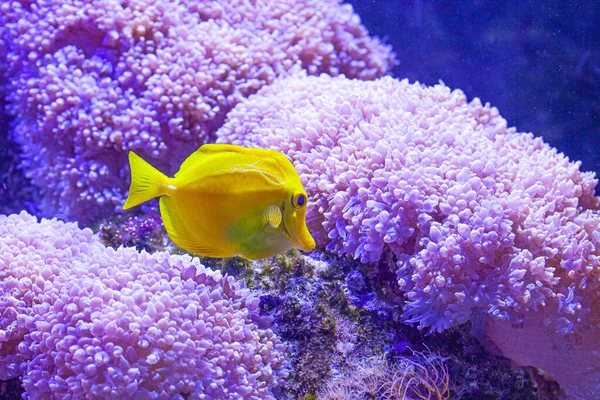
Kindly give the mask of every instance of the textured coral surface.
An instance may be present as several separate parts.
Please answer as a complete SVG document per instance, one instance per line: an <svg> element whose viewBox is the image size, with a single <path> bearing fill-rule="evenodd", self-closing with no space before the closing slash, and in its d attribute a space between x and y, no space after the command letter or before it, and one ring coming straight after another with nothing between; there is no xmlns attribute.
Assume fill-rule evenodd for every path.
<svg viewBox="0 0 600 400"><path fill-rule="evenodd" d="M574 365L560 362L566 351L592 352L588 340L577 339L600 327L598 199L593 195L597 182L593 173L580 172L579 167L538 138L509 128L496 109L476 99L469 102L462 92L439 85L428 87L388 78L368 82L323 76L285 78L262 90L232 110L225 125L218 132L218 141L279 149L289 156L299 171L310 198L308 223L319 245L342 256L351 256L366 263L378 263L387 252L395 258L398 283L406 299L404 319L432 331L442 331L470 320L481 333L487 317L510 324L523 324L528 313L543 313L542 327L534 326L546 335L543 339L566 347L555 355L551 369L563 387L594 391L600 372L594 363L577 366L578 384L569 382ZM533 353L527 364L542 366L541 355Z"/></svg>
<svg viewBox="0 0 600 400"><path fill-rule="evenodd" d="M238 258L220 260L201 257L201 263L248 282L249 287L261 293L260 307L263 313L273 316L278 336L286 342L292 371L277 395L277 399L321 399L328 387L330 396L346 393L342 399L360 399L360 388L369 389L373 399L397 398L398 389L403 391L407 384L438 392L441 396L431 397L439 400L443 398L445 383L437 379L428 386L421 386L418 378L412 380L392 365L403 366L410 360L426 367L427 361L413 351L424 351L432 356L436 354L442 357L438 372L446 368L450 371L447 382L452 399L556 399L557 385L550 384L528 368L520 368L504 358L491 356L469 332L469 324L430 334L402 322L402 302L394 273L390 273L388 260L383 260L376 266L314 250L310 255L302 255L292 252L266 260L251 263ZM376 368L367 361L374 358L383 361L384 356L386 368ZM416 370L423 370L414 364Z"/></svg>
<svg viewBox="0 0 600 400"><path fill-rule="evenodd" d="M600 173L600 153L596 149L600 147L600 23L600 8L597 3L584 0L543 2L511 0L500 2L422 0L400 5L397 0L349 0L371 34L385 36L397 52L401 61L393 71L394 76L416 80L432 85L442 79L448 86L462 89L469 98L476 96L491 102L500 110L504 118L522 131L542 135L545 141L573 159L581 160L584 170Z"/></svg>
<svg viewBox="0 0 600 400"><path fill-rule="evenodd" d="M364 262L378 262L385 251L390 250L398 259L398 282L408 298L406 317L424 327L439 331L466 321L478 310L497 318L519 322L523 312L549 304L555 312L553 323L566 334L577 324L597 326L600 322L597 315L598 221L594 191L597 182L592 173L581 173L577 163L573 163L537 138L508 127L496 109L475 99L468 103L462 92L439 85L428 87L388 78L367 82L323 76L285 79L263 90L231 111L226 125L218 133L219 141L278 148L291 157L301 175L311 200L307 219L318 244L341 255L350 255Z"/></svg>
<svg viewBox="0 0 600 400"><path fill-rule="evenodd" d="M231 107L277 77L301 69L311 74L324 73L371 79L386 73L394 63L391 48L370 37L349 5L341 5L338 0L320 0L261 2L218 0L202 2L188 1L53 0L49 1L5 1L0 6L0 56L7 69L8 113L16 118L13 137L22 146L24 170L45 196L44 210L51 215L56 211L88 222L120 208L128 182L126 157L129 150L135 150L167 173L174 173L182 160L210 137Z"/></svg>
<svg viewBox="0 0 600 400"><path fill-rule="evenodd" d="M96 399L149 398L176 398L217 399L266 398L288 373L283 367L283 347L270 328L270 317L259 317L258 300L231 278L205 267L195 258L157 253L151 255L131 248L107 249L89 230L54 220L37 222L34 216L22 214L0 217L0 380L22 376L24 389L31 398L61 398L65 396L85 396Z"/></svg>

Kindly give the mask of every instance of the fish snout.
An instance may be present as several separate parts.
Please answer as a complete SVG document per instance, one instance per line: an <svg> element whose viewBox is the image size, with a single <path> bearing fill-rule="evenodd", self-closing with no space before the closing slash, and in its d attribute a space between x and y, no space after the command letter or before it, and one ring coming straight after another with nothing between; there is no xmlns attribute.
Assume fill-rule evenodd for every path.
<svg viewBox="0 0 600 400"><path fill-rule="evenodd" d="M312 236L308 232L300 238L299 248L304 251L307 252L312 251L315 247L316 243Z"/></svg>

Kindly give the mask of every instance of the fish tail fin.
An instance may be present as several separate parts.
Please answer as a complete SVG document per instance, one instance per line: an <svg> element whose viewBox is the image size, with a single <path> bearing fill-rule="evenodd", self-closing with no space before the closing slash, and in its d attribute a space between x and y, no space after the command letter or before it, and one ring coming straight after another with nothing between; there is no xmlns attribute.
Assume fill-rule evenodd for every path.
<svg viewBox="0 0 600 400"><path fill-rule="evenodd" d="M129 156L131 175L131 183L128 196L123 207L124 210L134 207L159 196L164 195L169 184L169 178L132 151L130 151Z"/></svg>

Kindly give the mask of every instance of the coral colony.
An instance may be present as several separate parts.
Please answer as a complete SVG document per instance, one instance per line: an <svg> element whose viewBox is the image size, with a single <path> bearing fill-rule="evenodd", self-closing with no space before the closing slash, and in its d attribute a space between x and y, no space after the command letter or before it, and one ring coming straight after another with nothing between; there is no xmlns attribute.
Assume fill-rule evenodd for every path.
<svg viewBox="0 0 600 400"><path fill-rule="evenodd" d="M95 1L66 1L58 0L23 4L17 1L2 2L0 13L0 31L9 43L6 58L8 65L8 112L16 118L13 135L23 148L22 161L28 177L41 189L47 214L61 213L81 221L91 221L122 207L128 185L127 154L132 149L166 173L173 174L186 156L208 139L234 105L278 77L302 68L312 74L326 73L371 80L389 71L394 61L390 48L369 37L350 7L333 0L256 2L221 0L209 2L136 0L123 3L117 0Z"/></svg>
<svg viewBox="0 0 600 400"><path fill-rule="evenodd" d="M587 293L587 281L592 279L597 260L593 253L598 244L595 232L599 219L595 213L576 209L595 207L594 188L596 184L593 174L580 172L578 167L537 138L508 129L496 110L475 100L469 103L459 90L451 91L443 85L428 87L388 78L368 82L323 76L294 78L276 82L234 109L224 127L218 131L219 141L276 148L289 155L301 174L311 202L307 219L317 241L339 255L349 255L366 263L379 261L384 250L391 250L398 258L398 283L407 296L407 318L425 328L440 331L465 322L475 310L484 311L497 318L519 321L523 312L551 304L557 311L553 321L565 334L578 325L597 325L600 320L588 320L597 299Z"/></svg>
<svg viewBox="0 0 600 400"><path fill-rule="evenodd" d="M54 398L86 396L96 399L117 399L136 395L140 398L171 398L181 393L189 393L194 398L263 398L288 374L283 365L283 345L270 329L271 320L258 314L259 299L228 277L199 265L198 259L159 252L152 255L129 248L106 248L90 229L79 229L75 224L44 220L39 224L35 217L24 213L0 217L0 307L2 318L0 322L0 379L22 376L24 388L31 398Z"/></svg>
<svg viewBox="0 0 600 400"><path fill-rule="evenodd" d="M557 380L567 397L600 398L600 360L596 352L600 325L598 199L593 195L598 180L536 137L509 127L496 109L440 84L430 87L384 76L396 62L390 48L368 34L351 7L333 0L258 2L234 1L46 1L30 2L7 1L0 5L0 52L9 132L1 132L20 146L20 167L42 197L38 205L44 215L61 214L84 225L120 215L129 182L127 152L135 150L169 175L199 144L209 141L278 149L291 158L311 199L307 221L320 251L391 271L404 322L436 334L469 322L482 342L520 364L542 368ZM122 244L152 251L162 246L160 223L149 221L141 231L155 244L130 236L135 227L103 225L100 235L71 223L42 219L24 212L0 218L0 379L21 378L26 397L43 398L268 399L295 377L292 365L285 361L287 348L270 317L261 312L259 293L186 255L140 251ZM424 370L422 382L440 381L430 392L447 394L446 368L438 357L435 370ZM402 371L401 366L379 359L387 371ZM101 236L117 248L104 246Z"/></svg>
<svg viewBox="0 0 600 400"><path fill-rule="evenodd" d="M397 281L406 298L404 318L422 328L439 332L470 320L477 323L484 316L521 325L526 315L539 323L538 341L546 338L572 345L579 335L585 335L587 346L579 354L592 353L594 340L588 333L600 328L598 281L599 218L594 190L597 183L593 173L581 173L578 165L530 134L519 133L508 126L496 109L475 99L469 103L462 92L439 85L428 87L386 77L370 82L324 76L283 79L265 88L230 112L227 123L218 132L218 141L275 148L290 156L311 199L306 220L318 244L342 256L350 256L368 264L378 262L386 250L392 252L397 260ZM527 359L530 366L542 364L559 378L565 373L571 376L599 365L598 356L587 355L585 364L577 365L577 357L568 363L560 352L552 362L544 357L550 345L537 349L530 342L528 351L540 351ZM597 397L599 369L586 380L563 381L559 383L585 395ZM524 352L527 345L505 351Z"/></svg>

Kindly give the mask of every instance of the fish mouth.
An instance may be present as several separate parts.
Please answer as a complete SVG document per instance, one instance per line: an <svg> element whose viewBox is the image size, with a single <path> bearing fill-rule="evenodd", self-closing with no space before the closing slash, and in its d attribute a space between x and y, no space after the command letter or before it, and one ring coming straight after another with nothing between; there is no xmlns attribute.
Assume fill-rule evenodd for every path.
<svg viewBox="0 0 600 400"><path fill-rule="evenodd" d="M301 250L308 252L309 252L315 249L316 244L314 240L310 234L309 233L309 237L308 241L305 237L305 240L300 240L301 246Z"/></svg>
<svg viewBox="0 0 600 400"><path fill-rule="evenodd" d="M296 234L292 235L288 229L285 222L285 218L282 218L282 226L284 231L288 236L292 242L296 243L296 244L300 250L307 252L311 251L315 248L316 244L313 238L309 235L310 240L304 240ZM281 205L282 215L285 208L285 202Z"/></svg>

